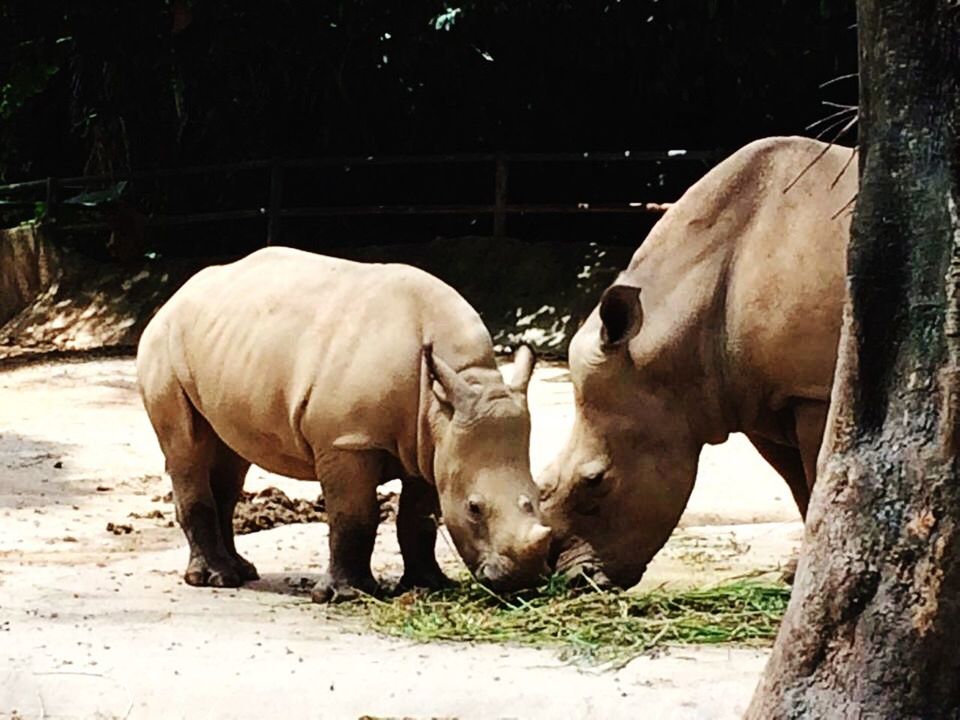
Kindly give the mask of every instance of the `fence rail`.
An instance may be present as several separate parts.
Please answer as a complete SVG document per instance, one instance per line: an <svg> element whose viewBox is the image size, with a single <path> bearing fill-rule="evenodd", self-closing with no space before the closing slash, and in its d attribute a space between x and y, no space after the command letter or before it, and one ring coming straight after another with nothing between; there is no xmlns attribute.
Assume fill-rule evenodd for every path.
<svg viewBox="0 0 960 720"><path fill-rule="evenodd" d="M149 225L174 226L239 220L266 219L266 244L279 244L283 218L308 218L386 215L492 215L494 236L504 235L507 215L601 213L605 214L656 213L665 211L670 203L630 202L509 203L509 166L517 164L580 163L654 163L697 162L709 166L727 154L720 150L664 150L642 151L562 153L494 153L296 158L278 158L85 176L43 179L0 185L0 208L27 208L43 201L49 217L56 217L59 206L83 204L62 198L64 191L84 190L106 184L200 175L221 175L261 170L268 174L266 202L264 207L237 210L155 215L148 218ZM492 202L457 204L383 204L307 207L284 207L283 196L286 170L330 167L445 165L450 164L491 164L493 171ZM63 227L67 229L107 228L107 223L87 223ZM20 197L27 192L43 192L43 199L25 200Z"/></svg>

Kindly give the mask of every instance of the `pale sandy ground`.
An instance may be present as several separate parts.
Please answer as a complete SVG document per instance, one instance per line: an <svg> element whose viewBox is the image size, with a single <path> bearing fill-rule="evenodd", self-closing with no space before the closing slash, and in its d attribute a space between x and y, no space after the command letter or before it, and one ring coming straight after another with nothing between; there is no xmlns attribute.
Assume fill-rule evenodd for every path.
<svg viewBox="0 0 960 720"><path fill-rule="evenodd" d="M318 574L325 558L325 524L287 526L238 538L241 551L255 563L265 579L237 592L188 588L178 579L187 558L180 529L169 526L173 506L153 499L169 491L161 457L137 396L130 359L24 367L0 375L0 717L61 718L307 718L407 717L500 718L735 718L743 711L765 660L766 651L740 648L675 648L615 671L566 665L554 653L513 647L448 644L420 645L384 638L345 622L289 590L289 580ZM639 589L663 584L695 585L780 566L799 544L802 528L785 485L741 437L704 451L698 483L680 528L650 568ZM541 468L562 444L572 419L571 390L562 367L538 369L531 391L534 470ZM374 568L387 577L399 575L399 555L392 525L382 526ZM275 484L293 496L316 497L318 486L279 478L254 468L247 489ZM105 530L107 522L132 524L135 532L117 537ZM438 547L446 566L456 571L457 561L441 539ZM160 509L164 519L129 518Z"/></svg>

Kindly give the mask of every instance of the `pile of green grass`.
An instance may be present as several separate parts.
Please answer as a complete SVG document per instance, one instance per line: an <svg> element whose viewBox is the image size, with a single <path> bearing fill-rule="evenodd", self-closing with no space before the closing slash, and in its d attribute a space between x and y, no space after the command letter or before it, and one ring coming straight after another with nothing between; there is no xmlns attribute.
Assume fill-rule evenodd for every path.
<svg viewBox="0 0 960 720"><path fill-rule="evenodd" d="M422 642L435 641L493 642L557 648L565 659L620 664L664 644L767 644L774 638L789 598L789 587L752 581L738 581L703 589L676 591L657 590L644 594L603 592L573 593L561 579L553 578L536 593L497 595L470 580L448 590L430 593L410 592L385 601L367 597L343 611L361 615L373 628L385 634Z"/></svg>

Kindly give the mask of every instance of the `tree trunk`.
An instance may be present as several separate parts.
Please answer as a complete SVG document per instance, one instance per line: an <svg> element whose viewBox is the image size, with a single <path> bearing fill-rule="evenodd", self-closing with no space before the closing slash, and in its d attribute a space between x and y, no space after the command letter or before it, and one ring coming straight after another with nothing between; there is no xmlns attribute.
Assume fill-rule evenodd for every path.
<svg viewBox="0 0 960 720"><path fill-rule="evenodd" d="M960 718L960 474L957 461L960 382L960 160L956 138L960 116L960 4L954 0L859 0L860 84L860 193L857 201L848 258L848 291L831 407L793 595L770 660L747 714L748 718Z"/></svg>

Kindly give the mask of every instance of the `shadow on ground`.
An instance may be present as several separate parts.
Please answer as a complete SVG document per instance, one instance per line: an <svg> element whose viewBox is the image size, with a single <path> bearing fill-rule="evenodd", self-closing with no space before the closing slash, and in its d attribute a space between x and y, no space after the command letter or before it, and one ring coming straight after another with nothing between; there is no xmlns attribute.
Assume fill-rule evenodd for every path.
<svg viewBox="0 0 960 720"><path fill-rule="evenodd" d="M55 442L10 432L0 432L0 506L17 508L28 507L40 507L63 502L67 499L95 494L97 490L88 480L70 479L70 456L77 446L71 443Z"/></svg>

